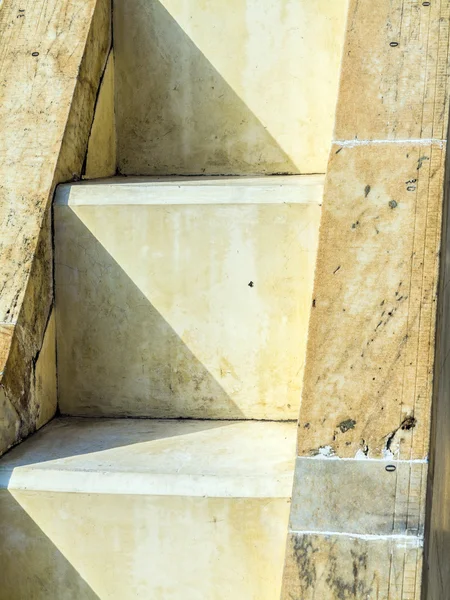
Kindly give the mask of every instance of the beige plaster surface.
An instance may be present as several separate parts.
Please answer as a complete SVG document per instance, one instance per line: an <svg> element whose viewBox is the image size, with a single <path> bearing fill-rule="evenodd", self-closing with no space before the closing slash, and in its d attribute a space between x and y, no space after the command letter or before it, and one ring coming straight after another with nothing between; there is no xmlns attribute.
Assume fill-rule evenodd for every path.
<svg viewBox="0 0 450 600"><path fill-rule="evenodd" d="M57 418L28 440L9 452L0 462L0 487L55 492L115 494L142 494L170 496L290 498L293 477L296 425L292 423L241 421L223 421Z"/></svg>
<svg viewBox="0 0 450 600"><path fill-rule="evenodd" d="M84 178L89 179L113 176L116 172L116 143L115 120L114 95L114 55L112 49L107 62L98 94L94 118L90 134L87 151L85 172Z"/></svg>
<svg viewBox="0 0 450 600"><path fill-rule="evenodd" d="M232 0L226 3L208 1L168 0L114 0L114 39L116 66L116 98L119 170L124 174L234 174L325 173L333 125L347 5L347 0Z"/></svg>
<svg viewBox="0 0 450 600"><path fill-rule="evenodd" d="M59 188L54 209L55 218L57 335L60 408L63 414L88 415L214 418L297 419L320 214L321 188L319 178L287 177L281 178L190 180L128 182L122 178L109 183L73 185Z"/></svg>
<svg viewBox="0 0 450 600"><path fill-rule="evenodd" d="M160 600L273 600L279 597L280 592L289 504L288 498L214 498L161 496L55 493L13 490L0 492L0 510L3 518L0 523L0 599L5 600L22 600L29 597L38 600L135 600L139 598Z"/></svg>
<svg viewBox="0 0 450 600"><path fill-rule="evenodd" d="M173 600L272 600L280 595L290 491L292 484L296 427L294 423L175 421L88 419L56 419L0 460L0 563L0 599L11 600L27 598L63 600L71 598L134 600L138 598Z"/></svg>
<svg viewBox="0 0 450 600"><path fill-rule="evenodd" d="M38 398L37 403L39 411L39 415L36 424L37 430L51 420L55 414L57 409L57 384L56 361L56 342L55 311L52 309L46 329L42 346L36 361L33 380L33 388L32 395Z"/></svg>

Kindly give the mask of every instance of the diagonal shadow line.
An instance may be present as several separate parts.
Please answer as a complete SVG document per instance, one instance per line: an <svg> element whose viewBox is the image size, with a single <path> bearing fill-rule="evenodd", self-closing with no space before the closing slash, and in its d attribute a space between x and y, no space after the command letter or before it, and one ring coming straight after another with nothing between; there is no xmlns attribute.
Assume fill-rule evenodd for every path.
<svg viewBox="0 0 450 600"><path fill-rule="evenodd" d="M210 175L273 174L299 174L299 169L255 115L224 79L160 2L156 0L128 0L115 3L114 17L116 106L119 172L126 175L185 175L206 174Z"/></svg>
<svg viewBox="0 0 450 600"><path fill-rule="evenodd" d="M56 279L55 284L59 405L61 413L74 416L221 419L245 419L241 410L155 307L77 215L69 207L55 205L55 261ZM76 320L73 316L76 307Z"/></svg>
<svg viewBox="0 0 450 600"><path fill-rule="evenodd" d="M37 524L9 491L0 490L0 600L47 600L53 598L72 600L101 600L75 568Z"/></svg>

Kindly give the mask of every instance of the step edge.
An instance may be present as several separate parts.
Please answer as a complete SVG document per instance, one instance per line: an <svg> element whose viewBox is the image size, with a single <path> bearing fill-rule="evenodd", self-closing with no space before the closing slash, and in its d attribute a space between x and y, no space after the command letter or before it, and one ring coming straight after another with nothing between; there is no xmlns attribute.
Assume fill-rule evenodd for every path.
<svg viewBox="0 0 450 600"><path fill-rule="evenodd" d="M125 472L113 472L97 470L92 471L68 469L46 469L17 467L11 470L4 469L0 474L0 490L12 492L17 491L30 491L56 493L70 493L128 495L243 498L283 498L290 499L293 480L293 472L274 476L259 476L255 477L226 475L228 476L203 475Z"/></svg>

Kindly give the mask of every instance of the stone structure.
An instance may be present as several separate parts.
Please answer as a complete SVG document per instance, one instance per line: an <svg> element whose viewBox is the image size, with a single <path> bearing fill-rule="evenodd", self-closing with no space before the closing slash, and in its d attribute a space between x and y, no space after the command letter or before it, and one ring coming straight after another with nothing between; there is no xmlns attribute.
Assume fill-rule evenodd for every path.
<svg viewBox="0 0 450 600"><path fill-rule="evenodd" d="M292 505L283 598L380 598L392 600L444 598L448 595L448 572L439 566L448 556L445 513L448 508L448 494L442 479L449 476L446 466L448 384L445 379L447 332L441 328L446 321L446 247L441 245L442 215L448 119L449 35L450 4L352 0L350 4L334 135L326 181L299 426L297 463ZM440 247L443 251L441 290L436 326L436 306ZM430 441L431 409L434 389L436 426ZM429 519L425 528L427 475L430 485L428 497ZM435 360L435 330L440 332ZM422 572L423 543L425 542L425 567Z"/></svg>
<svg viewBox="0 0 450 600"><path fill-rule="evenodd" d="M185 600L313 600L445 600L448 595L448 458L448 287L446 167L450 25L450 2L399 0L233 0L229 2L157 0L37 0L31 5L5 0L0 8L0 215L2 222L0 276L0 455L0 503L0 600L90 598Z"/></svg>

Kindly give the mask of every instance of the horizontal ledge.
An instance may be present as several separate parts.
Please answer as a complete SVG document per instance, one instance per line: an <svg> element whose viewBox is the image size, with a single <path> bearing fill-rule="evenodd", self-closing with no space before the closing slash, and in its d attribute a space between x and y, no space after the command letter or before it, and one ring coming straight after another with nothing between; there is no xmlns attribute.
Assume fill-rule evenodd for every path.
<svg viewBox="0 0 450 600"><path fill-rule="evenodd" d="M96 494L248 498L290 498L293 483L296 424L277 422L128 419L95 419L70 417L56 419L0 459L0 488L7 489L12 493L16 490Z"/></svg>
<svg viewBox="0 0 450 600"><path fill-rule="evenodd" d="M418 138L420 139L395 139L391 140L387 139L360 140L356 139L350 140L336 140L332 142L332 145L338 145L344 147L371 146L370 145L394 144L398 145L421 146L437 145L442 147L446 144L446 140L432 138L426 139Z"/></svg>
<svg viewBox="0 0 450 600"><path fill-rule="evenodd" d="M93 494L196 497L245 498L281 498L290 499L293 475L284 475L273 479L266 477L197 475L141 473L75 470L54 470L21 468L10 474L6 472L0 473L0 489L7 489L11 491L27 491Z"/></svg>
<svg viewBox="0 0 450 600"><path fill-rule="evenodd" d="M332 461L363 462L361 463L370 462L374 462L383 463L387 465L392 464L428 464L428 459L410 459L384 458L374 458L358 456L352 457L326 456L328 455L319 454L312 456L306 456L298 455L296 459L318 461L324 460L328 462Z"/></svg>
<svg viewBox="0 0 450 600"><path fill-rule="evenodd" d="M424 539L422 535L390 534L361 534L350 532L340 532L316 530L294 530L290 529L288 533L296 535L311 535L327 537L339 537L359 539L369 541L390 541L401 542L416 547L422 547L423 545Z"/></svg>
<svg viewBox="0 0 450 600"><path fill-rule="evenodd" d="M78 182L58 186L55 196L55 205L60 206L107 205L156 205L235 204L320 204L322 200L325 175L296 175L290 176L241 177L161 177L127 178L120 177L101 180Z"/></svg>

